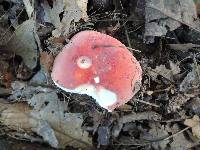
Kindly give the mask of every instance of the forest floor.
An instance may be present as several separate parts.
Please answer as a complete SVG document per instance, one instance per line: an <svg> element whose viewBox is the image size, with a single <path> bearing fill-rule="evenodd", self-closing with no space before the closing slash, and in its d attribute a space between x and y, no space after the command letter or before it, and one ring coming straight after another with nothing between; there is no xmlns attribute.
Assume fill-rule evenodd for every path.
<svg viewBox="0 0 200 150"><path fill-rule="evenodd" d="M200 2L191 0L176 0L172 1L164 0L120 0L77 0L73 1L67 0L37 0L33 1L25 0L0 0L0 124L0 150L19 150L23 149L38 150L49 150L58 148L67 149L112 149L121 150L125 149L174 150L200 149L200 34L200 26L199 15ZM139 61L143 71L140 91L127 103L112 112L108 112L102 108L89 96L69 93L65 92L54 85L51 78L52 65L56 56L75 34L85 30L93 30L107 34L121 41Z"/></svg>

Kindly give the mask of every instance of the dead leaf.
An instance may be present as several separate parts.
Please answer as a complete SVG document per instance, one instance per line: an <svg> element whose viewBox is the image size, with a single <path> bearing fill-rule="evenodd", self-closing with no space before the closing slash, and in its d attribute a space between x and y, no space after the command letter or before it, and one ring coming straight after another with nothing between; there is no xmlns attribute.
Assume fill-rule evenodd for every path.
<svg viewBox="0 0 200 150"><path fill-rule="evenodd" d="M12 91L12 96L11 94L8 98L8 100L17 101L27 101L27 99L29 99L34 95L38 93L42 93L55 91L53 89L46 87L39 86L35 87L37 86L33 86L27 85L29 84L25 82L15 81L11 83Z"/></svg>
<svg viewBox="0 0 200 150"><path fill-rule="evenodd" d="M132 113L128 115L122 116L119 120L120 122L125 123L132 122L138 120L158 120L162 117L157 113L152 111L147 111L143 112L137 113Z"/></svg>
<svg viewBox="0 0 200 150"><path fill-rule="evenodd" d="M47 0L46 0L42 3L41 4L44 10L44 22L52 23L55 27L56 28L58 28L60 24L60 18L59 16L62 11L63 13L63 1L61 0L57 0L53 1L53 4L52 9L50 6Z"/></svg>
<svg viewBox="0 0 200 150"><path fill-rule="evenodd" d="M120 132L121 132L121 130L123 126L123 124L136 121L137 120L158 120L162 117L160 115L152 111L145 111L147 112L136 113L132 113L128 115L125 115L120 118L119 117L118 123L119 124L117 124L113 127L112 134L114 137L118 137Z"/></svg>
<svg viewBox="0 0 200 150"><path fill-rule="evenodd" d="M164 126L163 126L158 123L151 123L150 126L151 129L149 130L148 134L143 136L143 139L151 142L152 143L152 147L155 149L164 149L166 148L168 143L169 143L169 140L163 140L170 135L168 133L167 131Z"/></svg>
<svg viewBox="0 0 200 150"><path fill-rule="evenodd" d="M60 37L56 38L54 37L50 37L50 39L49 37L47 41L48 43L47 49L50 51L51 55L52 55L56 56L63 48L65 45L62 43L65 43L67 41L67 37Z"/></svg>
<svg viewBox="0 0 200 150"><path fill-rule="evenodd" d="M40 53L40 62L42 66L42 68L43 66L45 70L50 73L53 65L54 59L53 55L50 53L43 51Z"/></svg>
<svg viewBox="0 0 200 150"><path fill-rule="evenodd" d="M25 4L26 11L28 15L29 18L31 18L32 14L34 10L34 9L31 3L30 4L30 0L23 0L24 6Z"/></svg>
<svg viewBox="0 0 200 150"><path fill-rule="evenodd" d="M176 150L188 150L188 148L192 146L193 143L189 140L187 138L183 133L179 133L176 137L174 137L172 141L174 142L170 143L170 148ZM171 132L173 136L173 134L175 134L181 130L179 126L177 125L179 124L175 124L171 127L170 125L169 129L170 127L170 131L168 132Z"/></svg>
<svg viewBox="0 0 200 150"><path fill-rule="evenodd" d="M103 117L103 113L102 115L99 111L90 111L89 114L90 117L92 117L93 123L93 134L95 134L98 129L98 128L100 125L102 121L104 116Z"/></svg>
<svg viewBox="0 0 200 150"><path fill-rule="evenodd" d="M66 146L71 146L79 148L85 148L89 149L92 148L92 140L88 137L88 133L84 131L81 127L83 122L82 114L78 113L66 113L67 105L66 103L60 101L57 96L55 92L49 93L42 93L34 95L32 98L27 100L27 101L31 107L24 103L8 104L4 100L0 101L0 105L1 115L0 119L4 125L8 126L13 129L19 131L20 128L22 131L35 132L43 138L47 142L52 146L56 148L63 148Z"/></svg>
<svg viewBox="0 0 200 150"><path fill-rule="evenodd" d="M40 48L40 43L39 38L35 30L35 21L31 19L22 23L16 30L10 41L6 44L6 49L12 52L17 55L21 56L23 60L23 61L28 68L32 70L33 69L36 67L38 60L39 53L38 52Z"/></svg>
<svg viewBox="0 0 200 150"><path fill-rule="evenodd" d="M104 146L109 144L110 136L110 129L109 128L105 126L106 127L102 126L98 128L98 144L100 145L104 145Z"/></svg>
<svg viewBox="0 0 200 150"><path fill-rule="evenodd" d="M9 24L8 24L6 19L8 18L4 19L5 18L0 18L1 19L0 26L0 46L5 45L8 41L12 35L12 33L9 29ZM4 49L2 48L1 48L2 50Z"/></svg>
<svg viewBox="0 0 200 150"><path fill-rule="evenodd" d="M177 112L177 110L180 110L183 105L189 100L190 100L190 97L187 96L183 94L180 94L176 95L172 96L172 97L169 101L169 107L168 105L169 109L170 110L173 112Z"/></svg>
<svg viewBox="0 0 200 150"><path fill-rule="evenodd" d="M4 88L0 87L0 97L3 96L7 96L11 94L11 89L7 88Z"/></svg>
<svg viewBox="0 0 200 150"><path fill-rule="evenodd" d="M11 70L9 70L9 62L5 60L1 59L4 58L3 54L0 54L1 58L0 59L0 67L1 65L0 70L0 84L3 85L8 88L11 86L11 82L13 81L14 77L14 76Z"/></svg>
<svg viewBox="0 0 200 150"><path fill-rule="evenodd" d="M77 22L81 19L85 20L85 22L88 18L87 13L87 6L88 0L77 0L73 1L69 0L59 0L61 1L56 0L58 1L53 1L53 7L51 8L47 2L48 1L44 1L44 2L42 5L43 8L45 13L44 20L45 21L53 24L55 27L56 28L52 33L54 37L58 37L62 35L61 34L65 36L68 34L70 27L72 21ZM64 18L60 19L60 14L63 13L63 17Z"/></svg>
<svg viewBox="0 0 200 150"><path fill-rule="evenodd" d="M156 81L158 75L160 75L167 79L171 81L173 81L173 78L171 70L168 69L164 66L166 65L159 65L161 66L156 66L156 68L154 69L149 68L151 67L147 67L147 71L150 76L152 79L152 80Z"/></svg>
<svg viewBox="0 0 200 150"><path fill-rule="evenodd" d="M192 132L194 136L196 136L199 140L200 138L200 121L199 116L195 115L194 115L192 119L186 119L184 122L184 124L192 128Z"/></svg>
<svg viewBox="0 0 200 150"><path fill-rule="evenodd" d="M170 60L169 61L170 66L172 74L172 75L176 75L180 73L181 69L180 71L180 68L178 64L180 63L176 62L178 63L175 63Z"/></svg>
<svg viewBox="0 0 200 150"><path fill-rule="evenodd" d="M145 30L145 36L161 36L166 35L167 31L172 31L176 29L182 24L184 24L197 31L200 32L199 22L196 10L196 7L193 1L194 0L180 0L182 1L177 0L173 1L163 0L160 1L156 0L152 0L150 1L146 1L146 6L145 10L146 14L145 19L146 19Z"/></svg>
<svg viewBox="0 0 200 150"><path fill-rule="evenodd" d="M185 107L191 111L195 114L200 116L200 97L195 97L193 98L187 103Z"/></svg>
<svg viewBox="0 0 200 150"><path fill-rule="evenodd" d="M31 112L30 113L30 117L31 116L39 121L46 121L54 131L56 137L59 144L58 147L63 147L63 148L67 145L68 145L81 148L82 147L92 147L91 140L88 136L87 132L83 131L81 127L83 122L83 118L81 114L77 113L66 113L67 109L67 103L61 102L58 98L55 92L50 92L52 93L41 93L36 95L27 101L32 106L35 111ZM48 143L56 143L55 138L50 138L54 136L53 135L46 138L48 138ZM42 128L39 126L33 131L41 131L36 129L38 128ZM43 130L51 130L48 128L43 128ZM38 132L36 133L40 134L43 132Z"/></svg>
<svg viewBox="0 0 200 150"><path fill-rule="evenodd" d="M45 86L51 86L52 84L52 80L50 74L50 72L47 72L42 66L41 69L30 79L28 83L32 84L31 85L39 86L39 85L47 87Z"/></svg>
<svg viewBox="0 0 200 150"><path fill-rule="evenodd" d="M185 92L189 94L190 91L190 94L192 90L193 91L195 89L199 89L200 83L199 75L200 73L200 67L199 65L195 66L194 64L192 71L190 72L189 72L180 85L180 90L181 92ZM195 93L193 92L192 92L193 94Z"/></svg>
<svg viewBox="0 0 200 150"><path fill-rule="evenodd" d="M200 1L198 0L194 0L194 2L195 2L198 15L200 14Z"/></svg>

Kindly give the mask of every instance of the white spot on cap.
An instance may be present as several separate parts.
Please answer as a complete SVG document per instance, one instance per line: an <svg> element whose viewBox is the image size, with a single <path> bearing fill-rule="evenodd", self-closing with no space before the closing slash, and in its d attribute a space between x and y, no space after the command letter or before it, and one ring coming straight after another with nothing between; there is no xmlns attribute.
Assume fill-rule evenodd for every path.
<svg viewBox="0 0 200 150"><path fill-rule="evenodd" d="M89 57L85 56L82 56L78 58L77 61L76 61L78 66L82 69L87 69L92 65L92 61Z"/></svg>
<svg viewBox="0 0 200 150"><path fill-rule="evenodd" d="M113 92L109 90L104 88L105 87L101 87L98 89L93 85L89 84L85 84L81 85L74 89L68 89L63 87L54 81L54 82L56 85L57 86L63 90L67 92L74 93L82 94L86 94L90 96L95 99L98 104L102 107L108 110L108 111L112 111L108 109L108 106L110 106L114 104L115 102L116 104L117 99L117 95Z"/></svg>
<svg viewBox="0 0 200 150"><path fill-rule="evenodd" d="M97 77L94 78L95 83L98 83L96 84L100 83L100 79L98 75Z"/></svg>

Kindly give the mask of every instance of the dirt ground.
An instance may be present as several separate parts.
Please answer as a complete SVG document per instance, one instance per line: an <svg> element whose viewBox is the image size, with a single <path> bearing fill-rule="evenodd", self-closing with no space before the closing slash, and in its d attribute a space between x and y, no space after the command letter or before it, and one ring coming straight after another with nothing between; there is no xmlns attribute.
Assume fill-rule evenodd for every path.
<svg viewBox="0 0 200 150"><path fill-rule="evenodd" d="M19 150L23 149L38 150L65 149L112 149L121 150L128 149L161 150L200 150L200 32L200 0L176 0L172 1L164 0L71 0L0 0L0 124L0 150ZM85 30L92 30L107 34L121 41L139 62L142 68L142 81L140 89L130 101L110 112L100 106L89 96L66 92L55 86L51 78L52 67L55 58L74 35Z"/></svg>

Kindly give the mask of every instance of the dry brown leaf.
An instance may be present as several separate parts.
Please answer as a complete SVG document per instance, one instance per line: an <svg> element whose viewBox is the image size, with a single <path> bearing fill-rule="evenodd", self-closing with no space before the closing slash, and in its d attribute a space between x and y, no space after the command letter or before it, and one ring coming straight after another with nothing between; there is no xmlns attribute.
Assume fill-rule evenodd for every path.
<svg viewBox="0 0 200 150"><path fill-rule="evenodd" d="M162 126L158 123L153 123L151 124L150 125L151 129L150 129L148 133L149 133L148 139L144 139L152 142L152 144L153 148L158 149L164 149L166 148L168 143L169 143L169 140L162 140L170 135L168 133L164 126Z"/></svg>
<svg viewBox="0 0 200 150"><path fill-rule="evenodd" d="M157 76L160 75L167 79L171 81L173 80L171 70L168 69L164 66L166 65L159 65L161 66L156 66L156 68L154 69L148 68L150 67L146 68L149 69L147 71L150 76L152 79L152 80L156 81Z"/></svg>
<svg viewBox="0 0 200 150"><path fill-rule="evenodd" d="M125 104L117 108L120 110L123 111L129 111L133 110L133 107L131 105Z"/></svg>
<svg viewBox="0 0 200 150"><path fill-rule="evenodd" d="M199 116L195 115L194 115L192 119L186 119L184 122L184 124L192 128L192 132L194 136L196 136L199 140L200 138L200 120Z"/></svg>
<svg viewBox="0 0 200 150"><path fill-rule="evenodd" d="M173 76L180 73L180 69L178 65L177 64L179 63L175 63L171 61L169 61L170 67L172 69L168 69L164 66L166 65L155 66L157 67L154 69L153 69L149 67L147 67L147 72L150 76L152 79L152 80L156 81L158 75L160 75L167 79L171 81L175 81L173 80Z"/></svg>
<svg viewBox="0 0 200 150"><path fill-rule="evenodd" d="M180 69L179 65L178 64L180 63L176 62L178 63L175 63L171 61L169 61L170 66L172 75L174 75L179 74L181 70Z"/></svg>
<svg viewBox="0 0 200 150"><path fill-rule="evenodd" d="M70 27L72 21L77 22L81 19L85 20L85 22L88 18L87 13L87 6L88 0L55 0L57 1L53 1L53 7L51 8L47 2L48 1L44 1L44 4L43 2L42 6L44 9L45 14L44 19L47 23L48 22L52 23L55 27L56 28L52 33L54 37L59 37L61 34L65 36L68 34ZM60 14L63 13L63 17L61 21L60 20Z"/></svg>
<svg viewBox="0 0 200 150"><path fill-rule="evenodd" d="M0 99L0 106L1 114L0 121L5 125L12 129L16 130L31 131L31 126L29 122L29 119L28 114L31 110L29 106L23 103L10 104L5 101L6 100Z"/></svg>
<svg viewBox="0 0 200 150"><path fill-rule="evenodd" d="M42 66L42 68L43 66L45 70L50 73L51 70L53 65L54 59L53 55L50 53L43 51L40 53L40 63Z"/></svg>
<svg viewBox="0 0 200 150"><path fill-rule="evenodd" d="M118 120L118 124L113 127L113 129L112 133L114 137L118 137L121 130L123 126L123 124L136 121L137 120L160 120L161 116L155 112L151 111L145 111L147 112L135 113L133 111L133 113L123 116Z"/></svg>
<svg viewBox="0 0 200 150"><path fill-rule="evenodd" d="M161 1L156 0L152 0L150 1L146 1L146 6L145 10L146 14L145 17L146 21L145 30L145 35L148 36L161 36L166 34L168 30L172 31L176 29L182 24L184 24L197 31L200 32L200 28L199 24L200 24L197 14L196 9L196 7L193 0L170 1L166 0L159 0Z"/></svg>
<svg viewBox="0 0 200 150"><path fill-rule="evenodd" d="M67 104L63 102L59 101L59 100L55 92L49 93L43 93L37 94L30 99L26 101L33 107L31 108L25 103L21 103L9 104L4 100L0 100L0 106L1 114L0 119L3 124L17 131L35 132L42 137L43 137L44 141L48 142L52 146L56 148L63 148L68 145L79 148L88 148L88 149L92 148L92 140L88 137L88 133L84 131L81 127L83 122L82 114L76 113L66 113L64 108Z"/></svg>
<svg viewBox="0 0 200 150"><path fill-rule="evenodd" d="M190 97L187 96L183 94L177 94L179 95L172 96L172 97L169 101L169 107L168 105L170 111L177 112L175 111L180 110L183 105L189 100L190 100Z"/></svg>
<svg viewBox="0 0 200 150"><path fill-rule="evenodd" d="M170 143L170 145L171 149L176 150L188 150L188 148L192 146L193 142L192 144L192 141L188 140L188 138L182 133L180 133L174 137L173 138L172 143ZM178 124L175 124L172 126L168 124L168 131L172 133L172 135L173 135L179 132L180 130L181 132L181 129Z"/></svg>
<svg viewBox="0 0 200 150"><path fill-rule="evenodd" d="M5 45L7 50L12 52L17 55L21 56L25 65L30 69L34 69L37 65L39 53L38 52L40 48L40 41L38 36L35 30L35 21L32 19L31 19L24 22L19 26L18 27L8 43Z"/></svg>
<svg viewBox="0 0 200 150"><path fill-rule="evenodd" d="M200 85L200 75L199 77L200 71L200 65L193 65L193 68L191 72L189 72L180 85L180 91L183 92L187 93L188 94L195 94L194 90L196 89L198 90ZM198 91L197 95L200 93Z"/></svg>

